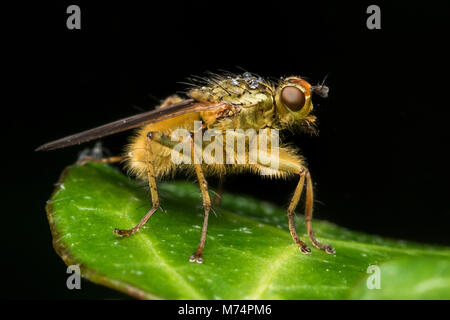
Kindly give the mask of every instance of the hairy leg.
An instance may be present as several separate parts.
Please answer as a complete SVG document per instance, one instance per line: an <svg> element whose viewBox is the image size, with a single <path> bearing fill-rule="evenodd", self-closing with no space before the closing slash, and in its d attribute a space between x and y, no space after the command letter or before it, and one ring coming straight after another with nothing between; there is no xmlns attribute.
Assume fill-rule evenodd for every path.
<svg viewBox="0 0 450 320"><path fill-rule="evenodd" d="M305 173L300 174L300 179L293 196L290 202L287 212L289 223L289 229L292 237L294 241L299 247L300 251L305 254L310 254L311 250L307 246L305 242L301 241L297 234L295 227L294 217L295 209L301 197L304 185L305 179Z"/></svg>
<svg viewBox="0 0 450 320"><path fill-rule="evenodd" d="M152 207L141 220L136 226L131 229L115 229L114 233L121 237L124 236L129 236L141 229L141 228L157 210L160 206L159 198L156 181L155 175L155 171L153 163L153 157L150 143L152 142L153 133L149 132L147 136L146 150L147 158L146 160L147 164L147 171L148 179L152 201Z"/></svg>
<svg viewBox="0 0 450 320"><path fill-rule="evenodd" d="M201 236L199 244L197 249L191 257L189 261L192 262L203 263L202 254L206 239L208 223L209 212L211 208L211 202L208 190L208 185L206 180L204 176L203 170L201 164L194 164L195 170L200 187L201 192L203 201L204 213L204 218ZM191 151L192 157L194 154L194 142L191 138Z"/></svg>
<svg viewBox="0 0 450 320"><path fill-rule="evenodd" d="M307 228L308 234L314 246L319 249L324 250L329 254L334 254L335 250L328 244L323 244L319 243L315 237L312 225L313 205L313 189L312 180L309 171L306 171L306 190L305 213L305 221Z"/></svg>
<svg viewBox="0 0 450 320"><path fill-rule="evenodd" d="M306 178L306 188L305 211L305 222L307 229L309 237L316 248L321 249L330 254L334 254L335 250L331 246L327 244L323 244L319 243L314 234L312 226L313 204L313 187L311 177L308 169L305 168L300 174L300 179L289 206L288 209L289 226L290 228L291 234L295 242L299 245L301 252L307 254L311 253L310 249L307 248L305 243L299 240L297 235L295 231L293 216L295 209L301 197L301 196Z"/></svg>
<svg viewBox="0 0 450 320"><path fill-rule="evenodd" d="M302 157L290 149L281 147L278 151L278 168L271 168L271 163L267 164L258 163L256 164L248 165L250 170L255 171L255 169L266 176L270 176L276 178L280 178L295 175L299 176L299 181L289 205L287 212L289 223L289 227L291 235L294 241L299 247L300 251L305 254L311 253L305 242L301 241L295 229L294 216L295 210L301 198L305 184L306 182L305 215L305 222L307 229L308 235L315 247L321 249L330 254L334 254L335 250L328 244L321 244L315 237L312 225L313 205L313 188L311 176L309 171L305 165ZM269 159L271 157L269 153L268 155Z"/></svg>

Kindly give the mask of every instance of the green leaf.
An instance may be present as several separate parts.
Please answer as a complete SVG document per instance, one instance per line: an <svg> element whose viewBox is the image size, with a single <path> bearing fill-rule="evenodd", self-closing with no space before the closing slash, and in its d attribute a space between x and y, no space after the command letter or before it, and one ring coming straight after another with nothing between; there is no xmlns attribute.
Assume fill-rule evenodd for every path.
<svg viewBox="0 0 450 320"><path fill-rule="evenodd" d="M448 299L450 287L450 264L448 258L426 257L428 258L418 257L408 257L386 262L380 265L381 274L380 281L380 290L367 290L366 282L362 281L353 291L351 297L353 299L419 299L423 300L428 299Z"/></svg>
<svg viewBox="0 0 450 320"><path fill-rule="evenodd" d="M312 248L312 255L302 255L290 237L285 210L266 202L241 195L224 194L222 202L210 219L203 264L192 263L187 260L196 248L200 237L202 220L201 196L196 184L184 182L161 183L159 187L164 208L167 212L156 211L142 231L128 238L119 238L112 232L114 228L129 228L135 225L152 205L145 185L127 177L112 167L95 163L89 163L83 166L75 166L66 169L47 207L48 216L53 236L54 247L67 265L80 264L82 276L94 282L111 287L139 298L187 299L383 299L450 298L450 249L445 247L430 246L382 238L351 231L326 222L315 220L314 225L319 240L333 245L337 252L334 256ZM371 274L366 271L370 265L380 266L381 289L368 289L366 283ZM299 214L296 218L298 234L306 239L303 217Z"/></svg>

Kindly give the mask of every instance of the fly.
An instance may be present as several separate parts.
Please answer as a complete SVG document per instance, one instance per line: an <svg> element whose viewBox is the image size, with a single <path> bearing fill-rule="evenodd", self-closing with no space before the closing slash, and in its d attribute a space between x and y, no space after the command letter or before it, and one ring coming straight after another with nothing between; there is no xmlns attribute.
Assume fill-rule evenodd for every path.
<svg viewBox="0 0 450 320"><path fill-rule="evenodd" d="M220 181L229 174L247 171L274 178L298 176L298 183L287 210L290 234L302 253L310 255L311 251L297 234L294 222L294 212L303 193L305 193L305 221L308 235L315 247L333 255L335 251L330 245L321 243L315 237L312 226L313 204L313 186L311 176L304 159L296 149L281 145L276 147L277 167L272 167L258 157L255 162L251 162L249 148L244 148L243 162L231 163L186 161L180 165L173 162L173 154L177 152L172 134L177 130L183 130L191 134L187 137L192 153L188 155L189 160L195 156L196 148L200 146L200 152L206 152L207 145L202 143L198 146L195 142L195 135L209 129L224 134L230 130L234 130L233 138L247 140L245 132L249 130L260 130L256 137L257 141L264 141L261 132L281 130L287 131L297 129L309 132L314 131L316 118L313 114L312 93L326 98L329 88L323 84L313 86L299 76L283 78L276 82L246 72L241 75L226 73L222 75L211 74L206 78L194 78L185 100L177 95L168 97L158 108L50 142L37 148L36 151L52 150L79 144L127 130L136 129L123 155L101 159L85 158L83 162L92 161L110 163L124 161L131 174L149 183L152 207L144 216L137 225L129 229L115 229L114 233L119 237L131 236L139 230L160 207L157 180L180 170L191 170L197 176L203 201L204 215L201 237L197 249L190 258L191 262L203 263L202 254L205 245L209 214L212 207L206 176L217 175ZM239 148L232 148L231 158L236 159L240 157ZM227 135L227 142L219 146L224 152L230 139Z"/></svg>

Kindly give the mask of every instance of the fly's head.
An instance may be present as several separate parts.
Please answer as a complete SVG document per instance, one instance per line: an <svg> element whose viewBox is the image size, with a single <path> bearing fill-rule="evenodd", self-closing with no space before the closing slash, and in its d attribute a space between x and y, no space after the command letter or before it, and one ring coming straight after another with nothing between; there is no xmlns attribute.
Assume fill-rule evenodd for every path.
<svg viewBox="0 0 450 320"><path fill-rule="evenodd" d="M328 89L325 85L317 86L312 86L305 80L299 77L291 76L280 81L275 91L274 96L277 118L282 127L286 127L291 128L296 127L300 127L314 133L314 125L316 118L312 113L313 108L311 97L313 92L325 97Z"/></svg>

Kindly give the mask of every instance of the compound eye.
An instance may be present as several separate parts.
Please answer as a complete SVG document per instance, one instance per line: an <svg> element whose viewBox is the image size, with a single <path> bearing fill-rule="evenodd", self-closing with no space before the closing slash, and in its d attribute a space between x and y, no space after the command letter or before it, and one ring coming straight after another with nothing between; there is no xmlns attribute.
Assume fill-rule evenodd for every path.
<svg viewBox="0 0 450 320"><path fill-rule="evenodd" d="M305 96L303 92L299 89L293 86L288 86L284 88L283 87L281 94L281 99L284 104L290 109L293 111L298 111L304 106L305 102Z"/></svg>

